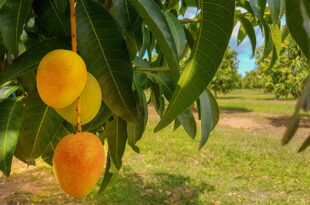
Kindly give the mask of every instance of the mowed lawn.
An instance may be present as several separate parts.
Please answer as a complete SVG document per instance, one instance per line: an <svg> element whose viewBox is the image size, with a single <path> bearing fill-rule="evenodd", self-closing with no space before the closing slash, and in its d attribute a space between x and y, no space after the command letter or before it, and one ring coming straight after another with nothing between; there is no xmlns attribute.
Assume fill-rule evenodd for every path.
<svg viewBox="0 0 310 205"><path fill-rule="evenodd" d="M296 139L286 146L281 146L279 137L266 136L249 132L242 128L236 128L220 125L213 131L207 145L198 151L200 136L200 124L198 123L198 134L194 141L180 128L174 132L172 125L157 133L152 132L159 119L151 118L148 123L147 129L143 138L137 143L141 151L140 155L134 152L128 146L123 159L123 166L120 172L116 177L111 187L99 198L95 198L96 189L86 198L79 201L65 196L56 185L45 189L43 181L41 190L34 194L29 194L25 204L63 204L64 202L74 204L112 204L130 205L159 204L306 204L310 204L310 148L302 153L296 153L303 139ZM237 106L250 112L265 112L289 114L286 109L294 109L294 101L271 101L276 105L268 110L263 107L270 107L271 100L263 99L264 94L258 92L259 98L250 98L243 94L250 92L241 90L232 92L232 97L239 95L239 98L223 99L222 94L219 99L220 107L227 109L228 105L233 109ZM31 177L31 184L44 179ZM9 200L15 202L19 199L14 194ZM49 177L53 177L51 168L48 168ZM19 176L13 174L12 179ZM254 101L255 105L247 104ZM283 104L288 107L282 109ZM245 101L247 106L242 107Z"/></svg>

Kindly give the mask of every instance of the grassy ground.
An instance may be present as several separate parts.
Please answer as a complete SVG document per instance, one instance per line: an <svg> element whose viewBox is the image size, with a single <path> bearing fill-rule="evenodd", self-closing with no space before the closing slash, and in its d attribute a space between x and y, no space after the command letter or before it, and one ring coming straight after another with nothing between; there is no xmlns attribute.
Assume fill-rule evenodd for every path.
<svg viewBox="0 0 310 205"><path fill-rule="evenodd" d="M21 202L27 204L110 204L114 205L159 204L286 204L310 204L310 149L298 154L296 153L303 139L298 138L285 147L280 146L280 137L267 136L256 130L251 130L243 128L234 128L220 123L212 134L207 144L202 150L198 151L199 139L199 132L195 141L191 140L181 128L172 133L173 127L171 126L157 133L151 132L159 119L150 119L144 136L138 144L142 153L136 154L128 146L123 161L123 167L113 184L101 197L95 198L96 189L86 199L76 200L68 197L60 191L52 174L52 169L42 165L30 172L22 171L12 176L11 181L2 183L0 178L0 186L9 186L9 182L16 185L19 178L28 179L29 186L33 189L38 186L38 192L26 192L19 185L5 201L13 203ZM232 104L236 99L231 100L223 99L218 100L222 108L223 102L232 107L239 106L244 109L248 109L250 113L262 112L289 113L283 108L279 109L284 102L276 102L273 109L263 109L263 107L270 107L269 101L244 97L243 91L235 94L242 97L238 104ZM249 107L243 106L242 101L257 103ZM222 120L232 114L222 114ZM250 115L241 115L246 120ZM258 120L264 122L269 120L262 120L259 116ZM287 106L295 104L287 102ZM237 113L234 117L241 116Z"/></svg>
<svg viewBox="0 0 310 205"><path fill-rule="evenodd" d="M285 100L276 100L273 94L268 94L264 93L261 89L254 90L242 89L233 90L233 91L227 95L220 94L218 97L218 103L220 108L223 109L250 112L274 113L277 114L292 114L294 111L296 102L290 95L289 100L283 101Z"/></svg>

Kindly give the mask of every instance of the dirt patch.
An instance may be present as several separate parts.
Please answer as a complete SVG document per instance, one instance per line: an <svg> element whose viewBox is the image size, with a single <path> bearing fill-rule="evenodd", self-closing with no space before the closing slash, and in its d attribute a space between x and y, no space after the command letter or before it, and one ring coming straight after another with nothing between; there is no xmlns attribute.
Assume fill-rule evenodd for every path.
<svg viewBox="0 0 310 205"><path fill-rule="evenodd" d="M290 116L279 116L277 117L268 117L269 120L271 125L276 127L287 126L289 122L290 118ZM299 127L310 128L310 119L300 119Z"/></svg>

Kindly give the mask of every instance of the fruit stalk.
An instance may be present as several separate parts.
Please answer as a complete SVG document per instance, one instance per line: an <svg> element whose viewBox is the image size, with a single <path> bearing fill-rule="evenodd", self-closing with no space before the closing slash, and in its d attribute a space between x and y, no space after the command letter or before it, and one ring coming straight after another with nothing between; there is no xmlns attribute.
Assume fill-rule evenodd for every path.
<svg viewBox="0 0 310 205"><path fill-rule="evenodd" d="M77 53L77 48L76 31L76 22L75 9L75 5L74 7L75 2L74 0L70 0L70 12L71 30L72 47L72 51L73 51ZM77 114L77 126L76 130L77 132L81 132L82 131L81 126L80 109L81 111L81 102L80 97L78 97L76 110Z"/></svg>

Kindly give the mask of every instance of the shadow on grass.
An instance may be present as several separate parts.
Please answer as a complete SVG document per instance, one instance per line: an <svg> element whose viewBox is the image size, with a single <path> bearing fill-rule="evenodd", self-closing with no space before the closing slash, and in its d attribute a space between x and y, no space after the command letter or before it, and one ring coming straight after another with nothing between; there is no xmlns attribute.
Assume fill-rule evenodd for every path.
<svg viewBox="0 0 310 205"><path fill-rule="evenodd" d="M215 190L214 186L203 183L198 185L194 185L191 181L190 177L179 175L175 175L162 172L154 174L150 181L146 181L137 173L121 176L119 175L109 190L106 191L102 198L98 198L98 204L104 204L109 201L116 204L129 204L127 205L140 204L202 204L199 201L199 195L204 192L211 192Z"/></svg>
<svg viewBox="0 0 310 205"><path fill-rule="evenodd" d="M248 109L243 107L231 106L219 106L221 113L226 113L228 114L233 113L237 113L235 112L239 113L250 112L252 111Z"/></svg>
<svg viewBox="0 0 310 205"><path fill-rule="evenodd" d="M289 121L291 117L292 116L284 116L282 117L268 117L268 119L271 125L277 127L288 126ZM302 118L304 119L300 119L299 126L300 127L306 128L310 128L310 119L308 119Z"/></svg>

